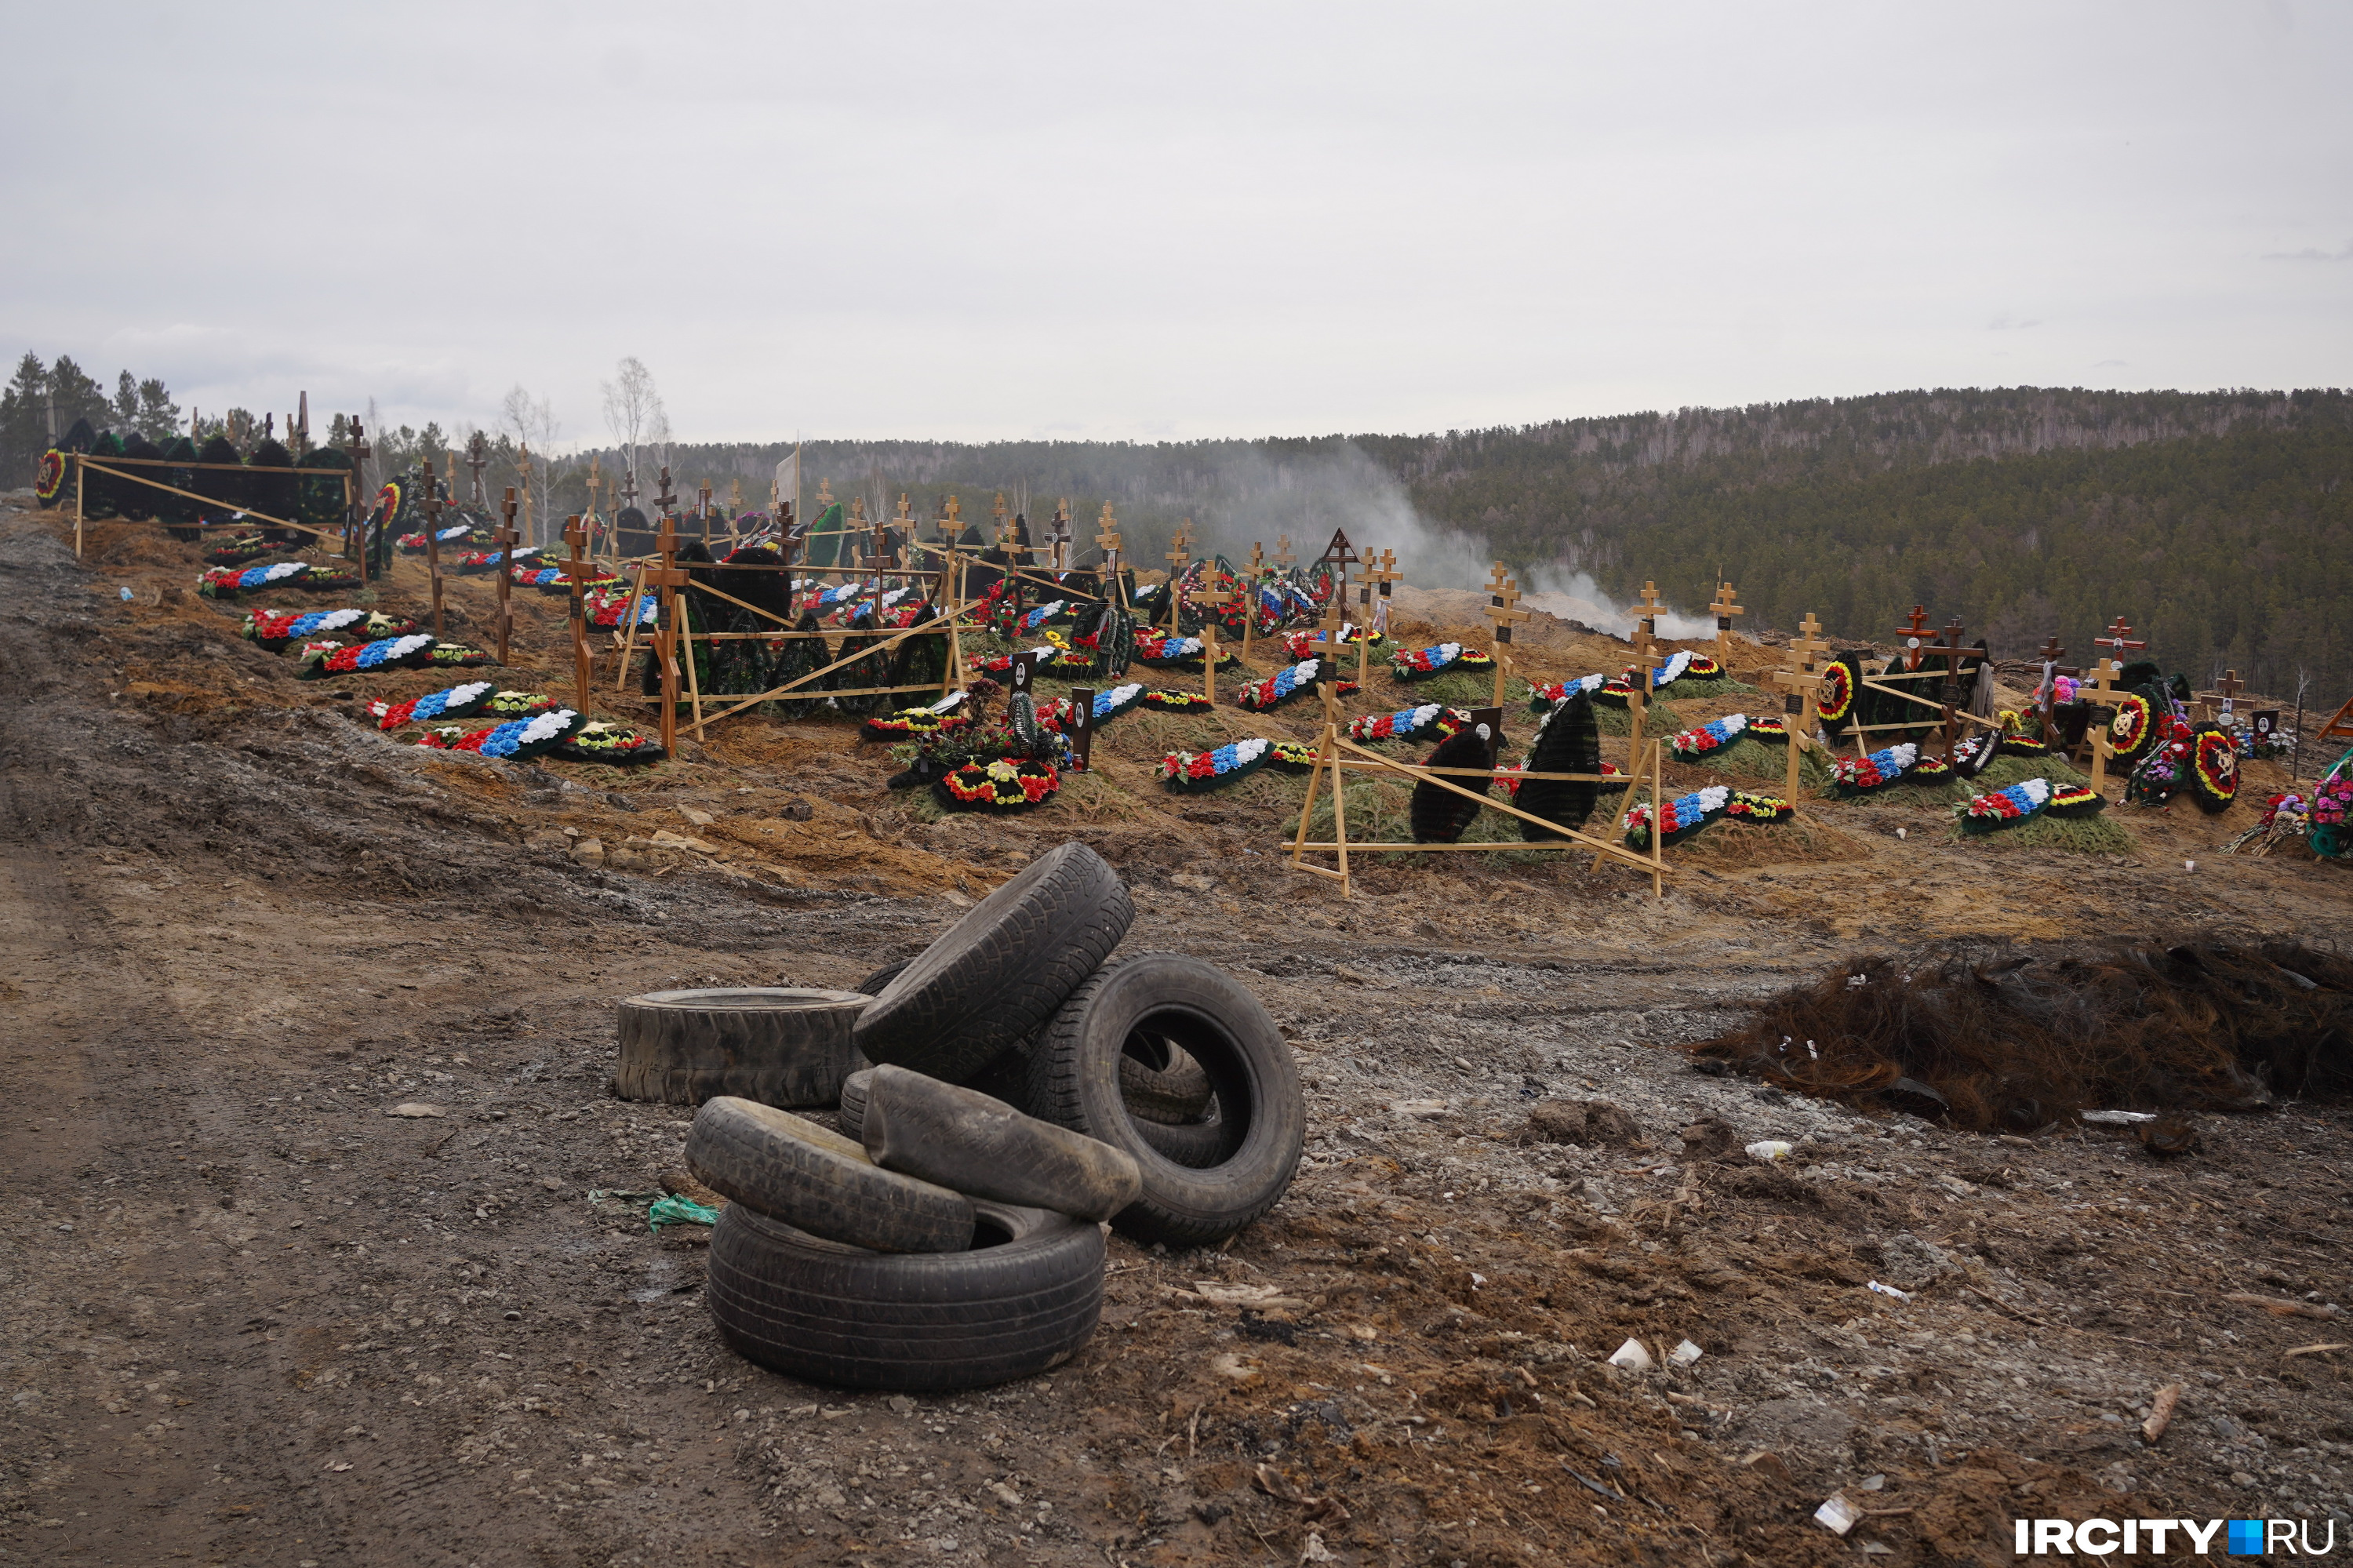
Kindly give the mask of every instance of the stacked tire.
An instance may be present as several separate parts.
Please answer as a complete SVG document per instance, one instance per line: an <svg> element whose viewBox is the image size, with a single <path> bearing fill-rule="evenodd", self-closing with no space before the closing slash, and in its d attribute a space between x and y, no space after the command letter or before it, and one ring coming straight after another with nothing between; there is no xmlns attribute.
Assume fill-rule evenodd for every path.
<svg viewBox="0 0 2353 1568"><path fill-rule="evenodd" d="M1265 1214L1289 1188L1303 1143L1303 1111L1295 1065L1274 1021L1253 994L1210 964L1171 952L1111 957L1133 921L1133 906L1113 867L1085 845L1070 842L1042 855L972 910L886 983L853 1025L852 1039L864 1057L958 1083L979 1081L1038 1118L1125 1150L1142 1171L1142 1194L1111 1224L1141 1243L1188 1246L1218 1243Z"/></svg>
<svg viewBox="0 0 2353 1568"><path fill-rule="evenodd" d="M723 1332L743 1354L776 1370L821 1383L904 1391L972 1386L1036 1372L1068 1358L1091 1331L1102 1300L1103 1220L1140 1243L1188 1247L1219 1242L1265 1214L1293 1180L1304 1139L1296 1066L1275 1022L1254 995L1213 966L1172 952L1113 957L1134 916L1125 888L1099 854L1072 842L1039 856L912 959L870 976L862 995L789 993L797 1022L768 1026L762 1052L744 1047L741 1018L703 993L661 993L625 1004L623 1086L704 1101L687 1152L697 1176L731 1200L713 1233L707 1298ZM763 1086L805 1096L828 1078L839 1087L841 1135L776 1108ZM663 1044L629 1054L629 1007L663 1014L633 1026ZM775 1060L787 1036L806 1042L810 1060ZM675 1014L700 1007L709 1019L690 1025Z"/></svg>

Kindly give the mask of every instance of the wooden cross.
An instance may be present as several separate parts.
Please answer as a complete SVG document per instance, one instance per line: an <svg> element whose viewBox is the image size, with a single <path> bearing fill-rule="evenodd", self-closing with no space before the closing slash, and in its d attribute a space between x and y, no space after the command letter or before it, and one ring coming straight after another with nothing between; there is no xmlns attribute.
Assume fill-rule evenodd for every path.
<svg viewBox="0 0 2353 1568"><path fill-rule="evenodd" d="M535 537L533 518L532 482L533 474L531 455L526 445L520 449L520 473L522 481L521 501L523 522L523 534L525 537Z"/></svg>
<svg viewBox="0 0 2353 1568"><path fill-rule="evenodd" d="M674 754L677 733L677 705L681 674L676 652L679 637L678 592L690 582L689 574L675 566L679 541L674 519L665 511L655 543L661 564L658 569L641 574L641 585L656 588L659 597L659 620L650 655L657 661L659 682L660 736L666 752ZM634 597L630 606L632 620L637 610ZM669 488L664 469L665 493Z"/></svg>
<svg viewBox="0 0 2353 1568"><path fill-rule="evenodd" d="M1941 659L1945 664L1945 678L1941 683L1942 726L1946 762L1952 765L1957 738L1957 708L1960 700L1959 674L1962 660L1976 651L1962 644L1965 632L1963 621L1955 617L1936 636L1917 644L1915 666L1929 658Z"/></svg>
<svg viewBox="0 0 2353 1568"><path fill-rule="evenodd" d="M471 471L470 503L480 508L488 503L482 480L482 474L489 463L487 440L482 432L477 430L470 440L467 465Z"/></svg>
<svg viewBox="0 0 2353 1568"><path fill-rule="evenodd" d="M1357 627L1358 665L1357 683L1362 689L1367 678L1367 665L1371 637L1373 583L1376 579L1377 566L1370 556L1358 559L1356 583L1358 592L1359 621Z"/></svg>
<svg viewBox="0 0 2353 1568"><path fill-rule="evenodd" d="M1222 574L1211 570L1208 583L1194 596L1195 603L1205 611L1202 635L1204 656L1204 689L1206 701L1215 705L1215 674L1219 660L1218 633L1219 613L1239 602L1232 584Z"/></svg>
<svg viewBox="0 0 2353 1568"><path fill-rule="evenodd" d="M1736 604L1736 591L1729 581L1720 581L1715 597L1710 607L1715 616L1717 630L1718 661L1728 673L1731 667L1733 652L1732 630L1733 618L1746 614L1746 609Z"/></svg>
<svg viewBox="0 0 2353 1568"><path fill-rule="evenodd" d="M434 482L434 476L429 461L424 464L425 497L423 504L427 561L430 588L434 631L437 641L444 635L443 614L443 585L438 556L438 536L441 504Z"/></svg>
<svg viewBox="0 0 2353 1568"><path fill-rule="evenodd" d="M1103 503L1098 522L1099 531L1095 540L1103 554L1105 577L1105 597L1124 603L1124 588L1121 572L1120 555L1123 542L1113 513L1113 503L1108 500Z"/></svg>
<svg viewBox="0 0 2353 1568"><path fill-rule="evenodd" d="M1516 580L1506 574L1504 563L1497 561L1493 565L1488 588L1491 601L1484 612L1493 627L1494 692L1493 706L1503 706L1505 684L1511 665L1509 652L1514 625L1529 620L1531 612L1516 604L1521 596Z"/></svg>
<svg viewBox="0 0 2353 1568"><path fill-rule="evenodd" d="M1808 737L1813 726L1813 706L1825 666L1819 657L1830 652L1830 644L1820 636L1820 625L1811 611L1805 616L1798 635L1790 639L1783 664L1775 672L1774 684L1785 693L1785 720L1789 731L1784 797L1793 802L1797 801L1800 755L1810 742Z"/></svg>
<svg viewBox="0 0 2353 1568"><path fill-rule="evenodd" d="M1050 570L1058 577L1070 569L1070 546L1072 536L1070 526L1069 502L1067 497L1059 499L1050 526Z"/></svg>
<svg viewBox="0 0 2353 1568"><path fill-rule="evenodd" d="M1273 559L1278 570L1286 572L1295 562L1295 557L1293 554L1291 541L1287 534L1281 534L1278 537L1278 548Z"/></svg>
<svg viewBox="0 0 2353 1568"><path fill-rule="evenodd" d="M347 420L344 450L350 464L351 481L346 493L346 531L345 550L347 558L357 558L362 561L364 577L373 577L373 565L364 548L364 528L358 510L359 483L364 461L372 453L372 448L364 440L361 421L353 417ZM386 518L386 525L390 526L392 519ZM428 526L428 542L432 533Z"/></svg>
<svg viewBox="0 0 2353 1568"><path fill-rule="evenodd" d="M2226 723L2234 715L2234 698L2245 686L2232 668L2215 683L2215 690L2198 694L2199 700L2211 709L2210 716Z"/></svg>
<svg viewBox="0 0 2353 1568"><path fill-rule="evenodd" d="M673 519L678 498L671 489L671 477L668 465L662 465L659 470L659 487L655 500L659 514L666 520Z"/></svg>
<svg viewBox="0 0 2353 1568"><path fill-rule="evenodd" d="M1629 773L1640 771L1645 709L1655 671L1653 665L1657 615L1662 606L1652 580L1645 580L1641 597L1632 610L1636 627L1631 641L1635 657L1636 673L1629 687L1630 732Z"/></svg>
<svg viewBox="0 0 2353 1568"><path fill-rule="evenodd" d="M591 678L591 661L585 609L586 577L593 539L593 530L577 515L568 518L562 536L569 549L570 626L575 676L575 707L585 717L588 711L588 699Z"/></svg>
<svg viewBox="0 0 2353 1568"><path fill-rule="evenodd" d="M1176 635L1178 631L1178 592L1179 579L1190 559L1189 517L1182 521L1172 537L1171 546L1166 556L1172 563L1167 581L1170 635Z"/></svg>
<svg viewBox="0 0 2353 1568"><path fill-rule="evenodd" d="M1896 628L1898 637L1904 639L1903 666L1906 672L1917 670L1921 662L1919 650L1923 641L1934 638L1927 623L1928 618L1924 606L1916 603L1909 613L1907 625Z"/></svg>
<svg viewBox="0 0 2353 1568"><path fill-rule="evenodd" d="M2037 695L2037 707L2042 741L2047 745L2054 744L2056 730L2054 715L2057 679L2062 676L2073 678L2081 673L2077 668L2058 663L2069 652L2053 632L2046 636L2045 645L2036 653L2042 672Z"/></svg>
<svg viewBox="0 0 2353 1568"><path fill-rule="evenodd" d="M499 566L498 581L498 609L495 628L497 636L499 662L502 665L508 663L512 625L511 599L515 561L514 549L519 538L515 525L517 499L515 488L505 487L501 508L503 526L494 533L492 542Z"/></svg>
<svg viewBox="0 0 2353 1568"><path fill-rule="evenodd" d="M1003 493L999 492L995 494L992 511L994 538L1000 548L1009 547L1009 516Z"/></svg>
<svg viewBox="0 0 2353 1568"><path fill-rule="evenodd" d="M585 486L589 503L589 509L584 519L590 528L593 536L599 512L599 496L603 488L598 454L592 452L588 473Z"/></svg>
<svg viewBox="0 0 2353 1568"><path fill-rule="evenodd" d="M2094 637L2094 645L2110 650L2116 654L2145 650L2147 646L2147 640L2133 640L2131 627L2122 616L2117 616L2108 629L2106 637Z"/></svg>
<svg viewBox="0 0 2353 1568"><path fill-rule="evenodd" d="M833 503L834 498L829 488L829 479L821 477L819 488L815 500L820 510L820 514Z"/></svg>
<svg viewBox="0 0 2353 1568"><path fill-rule="evenodd" d="M1389 604L1394 585L1402 580L1403 574L1396 569L1396 559L1393 549L1385 548L1377 564L1367 560L1369 579L1378 587L1378 602L1375 613L1371 616L1368 633L1387 633Z"/></svg>
<svg viewBox="0 0 2353 1568"><path fill-rule="evenodd" d="M953 537L960 537L961 531L960 519L960 499L952 495L947 500L943 515L943 527L946 534Z"/></svg>
<svg viewBox="0 0 2353 1568"><path fill-rule="evenodd" d="M1335 528L1335 533L1319 560L1331 563L1342 569L1345 576L1345 567L1355 563L1359 558L1344 529Z"/></svg>

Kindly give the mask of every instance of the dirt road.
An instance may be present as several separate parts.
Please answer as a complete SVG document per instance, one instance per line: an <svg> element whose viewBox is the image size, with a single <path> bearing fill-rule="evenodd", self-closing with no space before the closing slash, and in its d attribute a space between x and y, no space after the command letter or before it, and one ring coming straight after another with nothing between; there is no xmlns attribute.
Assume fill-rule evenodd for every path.
<svg viewBox="0 0 2353 1568"><path fill-rule="evenodd" d="M0 510L0 1149L17 1196L0 1227L0 1561L138 1563L1831 1563L1877 1542L1892 1562L2009 1561L2009 1520L2066 1513L2347 1518L2353 1430L2343 1368L2342 1320L2273 1315L2226 1295L2345 1301L2348 1116L2333 1105L2205 1122L2206 1152L2166 1165L2094 1128L1994 1141L1695 1074L1673 1047L1720 1029L1734 1006L1896 935L2052 938L2214 925L2325 936L2346 911L2342 873L2276 860L2182 872L2175 839L2212 826L2151 823L2134 865L2042 852L2000 855L1849 819L1833 854L1684 874L1657 904L1623 874L1558 863L1375 871L1349 905L1240 852L1264 840L1228 805L931 825L908 821L845 725L744 733L647 778L424 754L353 720L353 705L237 637L232 610L190 598L192 551L120 527L78 566L47 519ZM1308 1166L1274 1218L1214 1252L1172 1256L1114 1241L1104 1324L1082 1356L1046 1379L958 1396L894 1400L795 1385L733 1358L701 1308L702 1237L650 1232L628 1200L677 1163L688 1113L607 1096L614 999L670 983L846 984L921 944L1013 866L1065 835L1094 842L1132 878L1140 916L1126 949L1180 948L1231 967L1286 1024L1310 1089ZM584 863L569 845L681 825L681 807L713 819L728 856L649 855L632 871ZM1677 1131L1704 1118L1801 1146L1772 1167L1688 1158ZM1608 1101L1579 1143L1523 1141L1531 1105ZM1627 1338L1706 1353L1672 1374L1623 1374L1602 1362ZM1306 1307L1254 1312L1211 1304L1197 1282L1275 1284ZM1874 1511L1843 1541L1808 1517L1840 1488ZM2159 1445L2138 1436L2151 1395L2171 1383L2186 1393Z"/></svg>

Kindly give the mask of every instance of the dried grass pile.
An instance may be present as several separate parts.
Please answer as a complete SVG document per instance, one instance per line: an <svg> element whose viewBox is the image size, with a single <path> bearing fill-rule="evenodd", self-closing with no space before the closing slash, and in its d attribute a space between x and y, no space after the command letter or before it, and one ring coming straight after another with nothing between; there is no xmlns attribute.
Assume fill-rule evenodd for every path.
<svg viewBox="0 0 2353 1568"><path fill-rule="evenodd" d="M1988 958L1947 951L1904 959L1878 956L1761 1001L1749 1026L1691 1047L1695 1056L1810 1096L1912 1111L1973 1130L2029 1131L2084 1109L2226 1110L2260 1108L2274 1096L2338 1096L2353 1089L2353 961L2299 943L2200 940L2169 947L2117 945Z"/></svg>

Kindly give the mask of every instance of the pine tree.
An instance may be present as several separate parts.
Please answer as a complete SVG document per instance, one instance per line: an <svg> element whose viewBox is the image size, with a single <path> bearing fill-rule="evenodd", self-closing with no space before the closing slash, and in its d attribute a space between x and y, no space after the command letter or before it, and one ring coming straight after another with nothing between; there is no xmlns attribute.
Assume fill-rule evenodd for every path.
<svg viewBox="0 0 2353 1568"><path fill-rule="evenodd" d="M180 407L171 398L164 382L159 378L148 378L138 383L138 408L136 427L140 434L157 443L169 442L178 432L182 413Z"/></svg>
<svg viewBox="0 0 2353 1568"><path fill-rule="evenodd" d="M47 406L47 370L38 356L27 350L5 390L0 390L0 488L29 482L39 458L49 445Z"/></svg>

